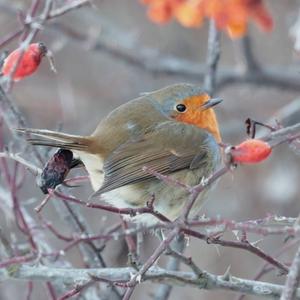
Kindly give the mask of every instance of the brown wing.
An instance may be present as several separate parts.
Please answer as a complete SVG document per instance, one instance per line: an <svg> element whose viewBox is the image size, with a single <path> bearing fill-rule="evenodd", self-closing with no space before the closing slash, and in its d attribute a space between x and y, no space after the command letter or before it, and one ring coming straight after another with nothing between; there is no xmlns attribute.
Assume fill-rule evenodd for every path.
<svg viewBox="0 0 300 300"><path fill-rule="evenodd" d="M154 177L142 169L146 166L159 173L166 174L186 168L199 168L211 161L207 158L216 151L218 157L219 151L218 146L213 137L205 131L197 127L173 121L166 121L152 128L138 140L128 142L120 146L117 150L112 153L104 163L104 170L105 176L103 186L93 195L95 196L123 186L148 180Z"/></svg>

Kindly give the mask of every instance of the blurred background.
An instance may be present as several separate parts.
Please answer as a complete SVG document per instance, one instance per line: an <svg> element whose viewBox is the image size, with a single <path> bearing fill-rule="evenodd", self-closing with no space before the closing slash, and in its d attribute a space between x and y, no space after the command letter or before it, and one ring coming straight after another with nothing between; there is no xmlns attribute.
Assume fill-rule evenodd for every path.
<svg viewBox="0 0 300 300"><path fill-rule="evenodd" d="M114 108L146 91L151 91L176 82L188 82L202 84L202 77L198 75L205 64L207 45L208 22L198 29L187 29L174 22L159 27L146 18L146 7L137 0L95 0L93 7L85 7L51 21L36 39L45 43L54 55L57 74L52 73L46 59L37 73L15 85L12 92L13 97L32 127L54 129L62 126L63 131L76 134L89 134L101 119ZM247 137L244 122L247 117L271 124L276 117L286 126L300 121L300 59L293 49L294 42L289 33L298 16L299 0L268 0L266 4L274 19L275 26L272 32L264 33L251 23L249 30L254 54L259 66L271 68L282 74L293 74L296 83L299 78L299 88L270 85L262 81L258 84L244 82L230 83L217 87L215 94L225 100L216 109L224 142L234 144L240 142ZM286 145L280 145L266 162L253 166L241 167L222 178L210 198L203 207L202 213L212 217L218 216L236 220L257 219L273 213L297 218L300 211L300 157ZM192 256L200 268L216 274L223 274L230 265L232 275L252 279L264 262L251 254L244 251L210 245L191 239L185 253ZM222 32L221 45L220 74L226 70L239 70L242 66L241 41L232 41ZM19 27L15 9L26 9L30 1L0 0L0 38ZM233 299L237 294L221 291L207 291L175 286L169 299ZM126 266L127 250L124 241L109 242L103 252L109 267ZM87 216L94 233L120 219L115 215L83 209L83 214ZM26 184L22 191L28 207L34 207L43 199L43 195L35 185L33 176L29 173L26 177ZM12 281L0 284L0 299L22 299L21 294L26 284ZM284 237L267 237L259 243L260 247L272 255L283 243ZM66 234L70 233L61 220L57 219L55 210L49 204L42 213ZM154 286L148 283L137 287L133 299L150 299ZM157 244L157 240L150 234L145 234L143 254L145 260ZM274 271L262 279L275 283L283 283L285 279ZM88 183L72 191L83 198L92 192ZM0 223L8 232L16 230L14 223L2 215ZM83 267L78 257L78 252L75 247L68 255L74 266ZM185 66L190 72L159 72L166 65L175 68ZM37 284L32 299L46 299L42 287ZM291 249L281 260L289 263L295 249ZM10 51L17 47L18 43L11 43L5 47ZM54 247L58 249L64 245L53 238ZM251 234L248 239L255 241L259 238ZM257 299L247 295L244 299ZM16 232L16 239L23 237ZM227 233L227 238L234 238ZM8 134L6 144L10 138Z"/></svg>

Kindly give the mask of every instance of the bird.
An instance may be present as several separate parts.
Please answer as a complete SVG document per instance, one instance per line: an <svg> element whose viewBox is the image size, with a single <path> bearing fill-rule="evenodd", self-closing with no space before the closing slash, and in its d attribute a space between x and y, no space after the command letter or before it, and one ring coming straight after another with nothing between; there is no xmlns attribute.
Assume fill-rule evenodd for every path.
<svg viewBox="0 0 300 300"><path fill-rule="evenodd" d="M94 192L92 196L119 208L135 208L144 207L149 200L154 197L154 209L172 221L179 217L188 199L188 193L186 189L167 184L145 170L146 168L167 176L172 180L177 180L189 186L194 186L210 176L216 171L222 160L220 147L221 137L217 118L213 107L221 102L221 98L212 98L199 85L184 83L177 83L151 92L143 93L138 97L119 106L102 119L92 134L84 136L74 135L43 129L19 128L18 131L36 137L27 139L33 145L54 147L72 151L83 163L89 175ZM140 214L133 217L131 221L150 225L155 224L160 221L152 214ZM208 188L199 195L191 211L191 215L195 215L199 210L203 202L207 197Z"/></svg>

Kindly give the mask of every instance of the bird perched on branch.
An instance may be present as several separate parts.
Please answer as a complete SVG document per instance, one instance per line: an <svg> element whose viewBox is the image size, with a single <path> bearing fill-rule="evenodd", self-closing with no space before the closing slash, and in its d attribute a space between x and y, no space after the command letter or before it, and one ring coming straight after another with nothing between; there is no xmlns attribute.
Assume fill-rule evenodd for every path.
<svg viewBox="0 0 300 300"><path fill-rule="evenodd" d="M121 208L129 207L133 208L144 207L151 197L155 196L154 208L171 220L176 219L180 214L188 198L188 193L186 189L169 185L157 179L144 168L166 175L190 186L200 183L202 179L210 176L216 169L221 159L220 150L218 143L221 139L218 124L213 107L222 101L218 98L212 99L199 86L188 84L175 84L153 92L147 93L122 105L115 109L105 118L101 121L93 133L87 136L73 135L41 129L20 129L18 130L37 137L29 139L32 144L55 147L70 150L81 159L89 174L92 186L95 192L93 196L105 201L114 206ZM149 223L158 222L152 215L136 215L136 221ZM206 191L200 194L193 208L192 213L197 212L206 195Z"/></svg>

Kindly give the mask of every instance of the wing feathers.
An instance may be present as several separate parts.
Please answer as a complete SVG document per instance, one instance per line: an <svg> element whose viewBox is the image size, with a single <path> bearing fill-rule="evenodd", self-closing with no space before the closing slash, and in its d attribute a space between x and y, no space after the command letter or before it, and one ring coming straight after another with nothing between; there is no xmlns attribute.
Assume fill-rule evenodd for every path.
<svg viewBox="0 0 300 300"><path fill-rule="evenodd" d="M122 145L109 156L104 163L104 170L105 176L103 186L92 196L96 196L128 184L143 182L153 178L154 177L142 169L146 166L162 174L168 174L186 168L192 169L202 167L206 164L207 152L213 150L208 146L207 139L213 139L213 143L216 144L212 136L205 131L197 127L173 121L167 121L160 124L155 128L145 134L140 140L130 141Z"/></svg>

